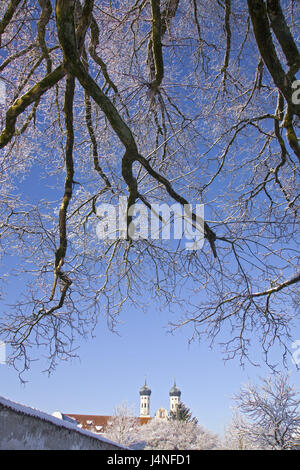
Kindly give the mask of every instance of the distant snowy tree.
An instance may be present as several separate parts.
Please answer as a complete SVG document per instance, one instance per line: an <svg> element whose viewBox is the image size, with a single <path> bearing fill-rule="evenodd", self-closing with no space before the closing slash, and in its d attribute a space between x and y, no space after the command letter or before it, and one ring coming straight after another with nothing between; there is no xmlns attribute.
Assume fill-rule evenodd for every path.
<svg viewBox="0 0 300 470"><path fill-rule="evenodd" d="M192 414L189 408L185 406L182 402L179 402L176 407L175 411L170 411L170 419L172 420L176 420L186 422L194 422L196 425L198 421L196 417L192 417Z"/></svg>
<svg viewBox="0 0 300 470"><path fill-rule="evenodd" d="M216 449L218 445L218 440L217 436L211 433L202 427L192 422L188 422L176 420L169 420L153 419L147 424L141 427L136 438L137 441L144 442L144 449L147 450L153 449L160 450L205 450Z"/></svg>
<svg viewBox="0 0 300 470"><path fill-rule="evenodd" d="M133 406L131 406L126 402L124 402L115 408L114 415L108 423L107 427L103 436L114 441L122 444L126 446L130 445L134 439L132 436L136 434L138 426L140 426L138 418L134 416L134 411Z"/></svg>
<svg viewBox="0 0 300 470"><path fill-rule="evenodd" d="M251 425L241 414L235 413L232 420L226 428L225 431L224 442L223 440L222 448L230 450L255 450L259 447L249 440L248 431Z"/></svg>
<svg viewBox="0 0 300 470"><path fill-rule="evenodd" d="M261 386L252 385L250 384L243 388L235 398L239 411L250 420L248 421L241 421L236 427L241 433L245 433L250 441L261 449L282 450L295 449L300 447L300 401L298 393L289 383L289 379L288 375L278 375L273 378L263 379Z"/></svg>

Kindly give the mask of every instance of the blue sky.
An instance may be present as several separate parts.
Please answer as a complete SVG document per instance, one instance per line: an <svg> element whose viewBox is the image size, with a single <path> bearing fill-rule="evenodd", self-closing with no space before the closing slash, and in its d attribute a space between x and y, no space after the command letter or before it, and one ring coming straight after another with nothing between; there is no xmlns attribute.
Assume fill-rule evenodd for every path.
<svg viewBox="0 0 300 470"><path fill-rule="evenodd" d="M41 371L46 364L39 351L40 361L32 365L31 371L24 376L28 382L22 386L15 371L4 365L0 365L0 395L23 404L51 413L56 410L68 413L97 414L112 414L115 406L125 401L135 406L135 412L139 413L139 388L144 384L145 376L152 391L151 400L151 414L153 415L158 407L169 407L169 392L175 377L178 386L182 392L182 400L198 418L199 422L212 431L222 434L224 427L231 417L232 395L238 392L240 385L250 380L256 382L259 376L265 376L270 372L266 366L256 367L246 364L244 369L240 367L239 360L223 361L220 348L216 347L212 350L205 344L194 343L188 345L186 332L180 329L172 335L166 332L167 314L154 309L146 314L142 312L127 309L121 317L125 324L119 326L119 335L109 332L104 321L100 322L96 331L96 338L82 343L79 352L80 358L59 364L56 370L50 377ZM291 372L291 382L300 390L300 376L289 359L288 366ZM274 358L280 358L280 351L274 353ZM259 359L258 349L255 358Z"/></svg>

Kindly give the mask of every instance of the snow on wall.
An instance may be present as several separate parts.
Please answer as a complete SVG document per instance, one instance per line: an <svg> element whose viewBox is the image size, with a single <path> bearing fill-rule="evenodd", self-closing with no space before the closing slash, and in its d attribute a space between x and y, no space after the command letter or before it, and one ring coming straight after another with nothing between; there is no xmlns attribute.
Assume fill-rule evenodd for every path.
<svg viewBox="0 0 300 470"><path fill-rule="evenodd" d="M13 402L0 396L0 450L111 450L126 449L126 447L85 430L79 428L71 422L63 421L59 419L35 409Z"/></svg>

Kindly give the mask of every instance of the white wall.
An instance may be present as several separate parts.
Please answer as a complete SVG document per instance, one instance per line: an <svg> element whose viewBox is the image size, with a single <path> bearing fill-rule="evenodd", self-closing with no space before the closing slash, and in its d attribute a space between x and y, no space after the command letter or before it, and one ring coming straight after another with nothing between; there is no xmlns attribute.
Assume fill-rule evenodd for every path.
<svg viewBox="0 0 300 470"><path fill-rule="evenodd" d="M52 416L10 401L0 397L0 450L113 450L124 449L124 446L95 435L87 431L82 430L70 423L62 421Z"/></svg>

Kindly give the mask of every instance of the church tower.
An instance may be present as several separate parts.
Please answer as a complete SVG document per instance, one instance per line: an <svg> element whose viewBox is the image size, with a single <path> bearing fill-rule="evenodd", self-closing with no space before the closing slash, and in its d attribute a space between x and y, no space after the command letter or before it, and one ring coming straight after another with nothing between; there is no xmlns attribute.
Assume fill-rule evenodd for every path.
<svg viewBox="0 0 300 470"><path fill-rule="evenodd" d="M169 393L170 399L170 412L175 412L176 410L177 405L181 402L180 401L181 392L176 385L176 381L174 379L174 384Z"/></svg>
<svg viewBox="0 0 300 470"><path fill-rule="evenodd" d="M147 385L145 379L145 383L144 385L140 390L140 417L150 417L150 399L151 391L149 387Z"/></svg>

